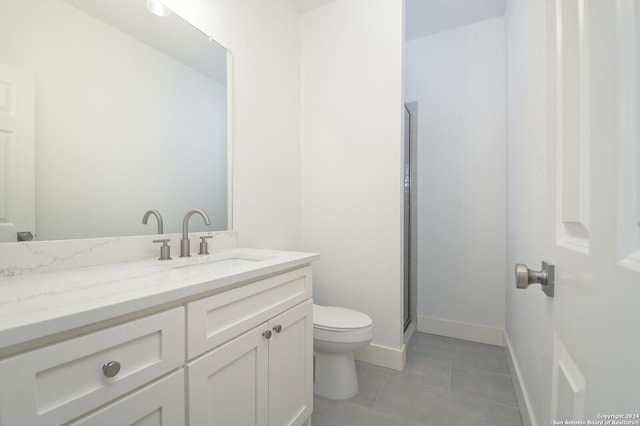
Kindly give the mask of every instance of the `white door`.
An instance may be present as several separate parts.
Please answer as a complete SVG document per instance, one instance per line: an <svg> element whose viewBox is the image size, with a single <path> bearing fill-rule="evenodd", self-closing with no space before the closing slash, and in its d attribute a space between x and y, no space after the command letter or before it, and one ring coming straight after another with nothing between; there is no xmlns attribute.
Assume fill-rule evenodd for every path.
<svg viewBox="0 0 640 426"><path fill-rule="evenodd" d="M31 75L0 64L0 242L6 242L17 241L17 232L31 232L35 237L34 150L34 80Z"/></svg>
<svg viewBox="0 0 640 426"><path fill-rule="evenodd" d="M639 1L631 0L510 0L507 9L508 131L508 264L525 263L532 269L539 269L542 259L555 265L555 298L547 297L536 284L525 290L516 290L510 269L507 294L507 337L524 390L524 397L534 425L564 424L565 420L608 421L612 415L631 424L640 424L640 252L640 130L638 123L640 54Z"/></svg>

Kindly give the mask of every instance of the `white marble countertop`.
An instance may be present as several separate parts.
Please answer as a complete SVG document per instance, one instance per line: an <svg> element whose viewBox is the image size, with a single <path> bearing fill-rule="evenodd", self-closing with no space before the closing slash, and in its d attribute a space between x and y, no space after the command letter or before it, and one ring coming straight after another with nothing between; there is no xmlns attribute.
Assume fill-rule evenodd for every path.
<svg viewBox="0 0 640 426"><path fill-rule="evenodd" d="M201 256L195 255L190 258L175 257L170 261L148 260L111 264L50 272L0 277L0 350L46 336L130 314L216 290L220 291L235 284L311 263L319 258L319 254L271 250L235 248Z"/></svg>

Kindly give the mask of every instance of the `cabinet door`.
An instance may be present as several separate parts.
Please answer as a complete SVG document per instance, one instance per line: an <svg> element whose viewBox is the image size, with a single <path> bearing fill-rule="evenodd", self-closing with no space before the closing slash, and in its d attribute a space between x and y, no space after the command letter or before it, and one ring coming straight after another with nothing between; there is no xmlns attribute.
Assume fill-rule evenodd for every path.
<svg viewBox="0 0 640 426"><path fill-rule="evenodd" d="M268 426L268 340L261 334L268 329L268 324L264 323L188 364L186 368L188 377L188 404L189 424L196 426L214 425L255 426Z"/></svg>
<svg viewBox="0 0 640 426"><path fill-rule="evenodd" d="M182 369L150 385L145 387L122 399L86 417L70 423L69 426L108 426L113 425L126 426L141 426L184 425L185 420L184 401L184 374Z"/></svg>
<svg viewBox="0 0 640 426"><path fill-rule="evenodd" d="M312 381L313 341L312 301L308 300L276 317L268 323L274 334L269 341L269 426L301 425L310 417L313 406L313 385Z"/></svg>

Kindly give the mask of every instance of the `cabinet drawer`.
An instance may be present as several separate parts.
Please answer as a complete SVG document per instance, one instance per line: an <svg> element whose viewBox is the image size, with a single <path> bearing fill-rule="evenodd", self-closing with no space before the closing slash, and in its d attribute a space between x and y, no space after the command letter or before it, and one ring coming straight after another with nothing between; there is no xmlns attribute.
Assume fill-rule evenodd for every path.
<svg viewBox="0 0 640 426"><path fill-rule="evenodd" d="M69 421L134 389L182 365L184 361L184 312L182 307L171 310L35 350L0 361L0 424L56 425ZM109 362L120 363L120 372L108 378L102 367Z"/></svg>
<svg viewBox="0 0 640 426"><path fill-rule="evenodd" d="M291 307L311 297L312 289L312 280L311 267L307 266L196 301L187 305L187 323L188 327L187 346L188 359L191 359L239 335Z"/></svg>
<svg viewBox="0 0 640 426"><path fill-rule="evenodd" d="M68 426L95 426L110 425L127 426L134 425L181 426L185 424L184 393L184 370L180 370L150 385L145 387L89 415L68 424Z"/></svg>

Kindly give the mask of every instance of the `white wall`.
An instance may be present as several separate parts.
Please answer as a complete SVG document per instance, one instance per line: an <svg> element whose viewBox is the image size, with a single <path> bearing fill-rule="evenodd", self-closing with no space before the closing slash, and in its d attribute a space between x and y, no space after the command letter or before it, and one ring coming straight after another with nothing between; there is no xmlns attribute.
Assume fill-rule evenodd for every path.
<svg viewBox="0 0 640 426"><path fill-rule="evenodd" d="M233 153L233 213L234 229L239 231L241 246L294 249L299 248L300 218L299 77L299 39L297 11L289 0L188 0L164 0L165 4L230 50L233 54L232 121Z"/></svg>
<svg viewBox="0 0 640 426"><path fill-rule="evenodd" d="M406 70L405 90L407 102L418 101L418 330L489 343L502 344L505 310L505 95L505 48L504 17L499 17L407 42L405 56Z"/></svg>
<svg viewBox="0 0 640 426"><path fill-rule="evenodd" d="M375 322L375 338L370 349L357 355L363 359L397 368L402 366L402 139L402 90L403 2L359 0L341 0L301 14L301 51L302 249L321 253L321 260L314 264L314 298L317 303L339 305L360 310L370 315Z"/></svg>

